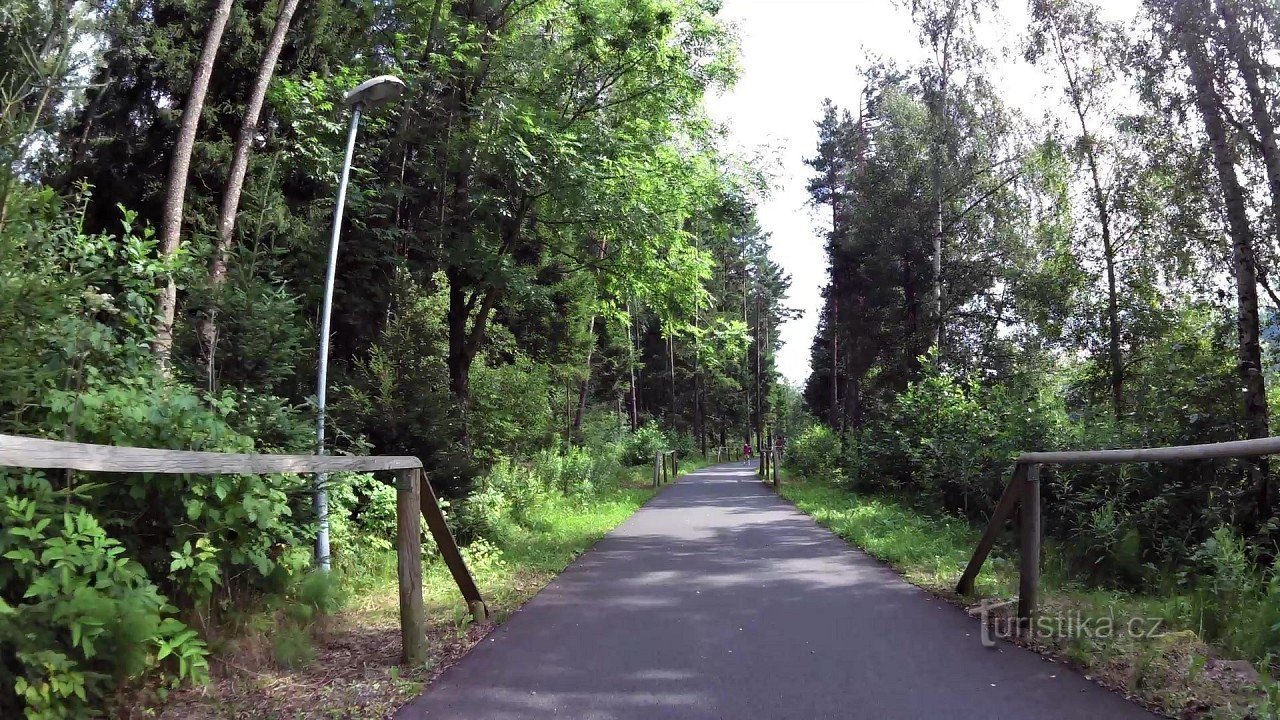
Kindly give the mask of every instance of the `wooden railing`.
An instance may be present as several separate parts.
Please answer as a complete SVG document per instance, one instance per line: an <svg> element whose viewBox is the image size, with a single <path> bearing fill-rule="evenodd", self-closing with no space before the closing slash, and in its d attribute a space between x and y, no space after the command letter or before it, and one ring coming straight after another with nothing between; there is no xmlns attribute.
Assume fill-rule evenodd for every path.
<svg viewBox="0 0 1280 720"><path fill-rule="evenodd" d="M663 484L676 479L678 474L678 461L676 451L672 450L655 452L653 483L653 487L656 488Z"/></svg>
<svg viewBox="0 0 1280 720"><path fill-rule="evenodd" d="M397 479L397 564L403 660L414 665L426 660L425 611L422 590L421 543L421 517L425 516L430 531L470 611L479 623L487 617L487 608L450 531L433 490L426 479L420 459L409 456L347 456L240 454L119 447L74 443L0 434L0 467L79 470L89 472L191 474L209 475L228 474L307 473L395 471Z"/></svg>
<svg viewBox="0 0 1280 720"><path fill-rule="evenodd" d="M739 448L722 446L715 448L715 458L714 462L718 463L723 462L730 462L737 461L742 459L742 453Z"/></svg>
<svg viewBox="0 0 1280 720"><path fill-rule="evenodd" d="M1042 539L1041 518L1040 468L1046 464L1068 465L1075 464L1114 464L1140 462L1164 462L1255 457L1280 453L1280 436L1248 440L1184 446L1087 451L1035 452L1023 453L1017 458L1011 480L999 499L983 535L956 588L961 595L973 594L975 580L1005 523L1012 515L1014 508L1021 504L1018 618L1029 621L1035 614L1038 604Z"/></svg>

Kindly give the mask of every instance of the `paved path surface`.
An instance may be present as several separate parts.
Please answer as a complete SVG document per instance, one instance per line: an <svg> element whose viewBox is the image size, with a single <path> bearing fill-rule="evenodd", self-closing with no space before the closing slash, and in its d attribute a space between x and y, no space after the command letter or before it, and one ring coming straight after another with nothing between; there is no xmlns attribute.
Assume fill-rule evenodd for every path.
<svg viewBox="0 0 1280 720"><path fill-rule="evenodd" d="M397 715L402 720L461 718L472 720L771 719L865 718L869 720L956 718L990 720L1153 718L1148 713L1065 668L1009 644L984 649L979 640L979 621L917 589L821 527L757 482L750 470L739 464L718 466L690 475L668 488L589 551Z"/></svg>

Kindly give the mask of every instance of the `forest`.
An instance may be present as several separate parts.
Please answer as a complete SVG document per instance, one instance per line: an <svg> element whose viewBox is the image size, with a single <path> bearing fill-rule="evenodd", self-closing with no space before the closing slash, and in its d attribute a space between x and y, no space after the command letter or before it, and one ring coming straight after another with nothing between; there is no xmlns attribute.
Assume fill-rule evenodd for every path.
<svg viewBox="0 0 1280 720"><path fill-rule="evenodd" d="M29 0L8 0L0 9L0 434L109 445L227 452L416 455L445 504L450 527L501 616L652 495L647 481L655 453L676 450L686 468L719 456L715 449L786 438L784 495L819 518L846 513L845 536L893 561L912 557L937 577L973 547L966 533L988 521L1020 451L1170 446L1268 437L1277 405L1280 237L1280 9L1271 0L1139 0L1132 18L1088 0L896 0L919 38L918 55L866 58L848 81L860 89L857 106L822 105L806 185L829 265L805 384L792 387L779 374L780 329L800 314L789 303L790 278L759 215L777 180L761 155L733 148L704 101L732 88L741 71L740 37L716 0ZM221 691L316 664L324 638L373 616L363 605L394 592L395 487L389 475L343 473L326 478L333 571L318 569L316 478L294 474L197 476L31 471L0 468L0 718L179 717L194 688L242 716L311 716L296 706L239 706ZM1046 572L1053 593L1152 613L1215 657L1246 662L1258 683L1244 717L1280 716L1280 482L1264 459L1044 468ZM404 94L360 115L336 258L322 444L317 444L322 305L344 152L354 115L343 94L383 74L403 80ZM1164 698L1163 710L1201 718L1216 701L1196 694L1204 657L1155 682L1151 657L1176 654L1162 645L1125 664L1131 693ZM326 695L330 717L375 717L422 689L431 669L389 667L352 695L385 694L377 711ZM1034 109L1013 102L1004 70L1018 64L1045 86ZM444 616L435 626L441 658L472 641L466 621ZM448 583L426 542L428 597ZM1068 659L1095 668L1100 650L1075 647ZM1014 4L1026 23L1009 34L999 24ZM907 533L895 547L874 533Z"/></svg>
<svg viewBox="0 0 1280 720"><path fill-rule="evenodd" d="M327 0L13 0L0 13L0 433L123 446L246 452L315 452L319 317L339 171L351 116L342 94L369 77L394 73L408 88L402 98L364 113L355 149L336 270L324 453L417 455L475 564L528 536L535 516L608 498L659 450L687 453L745 442L774 410L777 327L794 314L783 303L789 279L767 256L768 238L754 218L765 180L749 162L722 149L701 98L732 83L738 68L736 38L706 0L456 0L401 4ZM206 681L231 633L255 613L274 617L275 664L292 664L282 642L328 606L333 583L353 582L388 555L395 524L393 479L360 474L330 478L334 579L312 571L311 548L317 525L310 478L290 475L191 477L0 471L0 717L57 718L140 713L189 681Z"/></svg>
<svg viewBox="0 0 1280 720"><path fill-rule="evenodd" d="M1274 3L1245 0L1144 0L1131 20L1087 0L1033 0L1008 56L990 42L999 5L993 2L908 1L924 60L914 65L883 58L863 65L858 107L823 106L810 162L810 199L830 230L825 248L830 269L804 402L820 422L793 442L795 467L809 476L834 475L851 490L901 497L909 505L985 523L1009 478L1010 462L1021 451L1174 446L1270 436L1276 408L1277 266L1280 261L1280 155L1276 132L1280 12ZM1161 616L1268 672L1280 650L1276 471L1264 458L1156 464L1046 466L1041 482L1052 565L1066 586L1166 597ZM1011 62L1024 63L1045 86L1043 113L1012 106L997 69Z"/></svg>

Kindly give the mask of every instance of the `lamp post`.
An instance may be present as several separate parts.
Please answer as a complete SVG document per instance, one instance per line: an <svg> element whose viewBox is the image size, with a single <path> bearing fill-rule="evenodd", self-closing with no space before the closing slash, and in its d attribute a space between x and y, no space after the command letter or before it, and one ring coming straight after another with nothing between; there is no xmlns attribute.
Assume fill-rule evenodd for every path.
<svg viewBox="0 0 1280 720"><path fill-rule="evenodd" d="M394 75L383 75L368 80L344 94L344 103L352 109L352 116L335 206L322 308L317 385L317 427L316 432L317 454L324 455L327 371L333 290L335 281L336 263L348 181L360 117L363 111L395 99L403 93L406 85ZM326 571L330 569L330 560L327 473L316 473L313 500L318 523L315 553L317 566Z"/></svg>

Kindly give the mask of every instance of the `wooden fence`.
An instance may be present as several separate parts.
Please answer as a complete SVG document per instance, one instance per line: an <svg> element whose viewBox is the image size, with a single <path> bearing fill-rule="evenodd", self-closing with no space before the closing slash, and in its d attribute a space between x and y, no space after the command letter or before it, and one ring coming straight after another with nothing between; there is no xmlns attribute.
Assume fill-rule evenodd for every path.
<svg viewBox="0 0 1280 720"><path fill-rule="evenodd" d="M1280 453L1280 436L1249 440L1181 446L1088 451L1036 452L1023 453L1016 460L1011 480L999 499L983 535L957 586L957 592L966 595L972 594L975 580L1005 523L1020 503L1020 550L1018 618L1029 621L1035 614L1038 604L1042 539L1041 514L1040 470L1042 465L1113 464L1140 462L1164 462L1255 457Z"/></svg>
<svg viewBox="0 0 1280 720"><path fill-rule="evenodd" d="M758 476L766 483L771 483L774 488L778 488L780 483L779 478L777 454L773 449L767 448L760 451L760 464L758 468Z"/></svg>
<svg viewBox="0 0 1280 720"><path fill-rule="evenodd" d="M675 480L678 474L678 465L677 452L673 450L656 452L655 455L653 481L653 487L657 488L661 485L671 481Z"/></svg>
<svg viewBox="0 0 1280 720"><path fill-rule="evenodd" d="M722 446L715 448L715 463L737 461L742 459L742 453L740 448Z"/></svg>
<svg viewBox="0 0 1280 720"><path fill-rule="evenodd" d="M0 434L0 467L79 470L89 472L187 474L209 475L228 474L312 473L394 471L397 478L397 567L403 660L414 665L426 660L425 611L422 590L421 543L421 517L425 517L430 531L470 611L478 622L487 618L487 608L450 531L419 459L411 456L340 456L245 454L150 449L83 444Z"/></svg>

